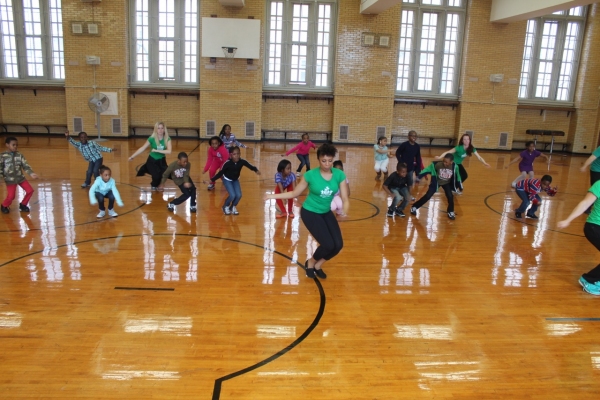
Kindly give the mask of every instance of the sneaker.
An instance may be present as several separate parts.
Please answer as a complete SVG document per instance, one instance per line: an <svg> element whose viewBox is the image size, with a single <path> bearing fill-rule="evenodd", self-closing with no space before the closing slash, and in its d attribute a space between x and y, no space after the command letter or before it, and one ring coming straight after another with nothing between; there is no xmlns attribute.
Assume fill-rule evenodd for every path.
<svg viewBox="0 0 600 400"><path fill-rule="evenodd" d="M582 277L584 276L581 276L578 281L581 286L584 287L585 287L585 284L589 283Z"/></svg>
<svg viewBox="0 0 600 400"><path fill-rule="evenodd" d="M412 208L411 206L410 212L411 214L416 216L417 214L417 208L413 206Z"/></svg>
<svg viewBox="0 0 600 400"><path fill-rule="evenodd" d="M392 217L394 216L394 212L392 210L388 209L386 216L388 217Z"/></svg>
<svg viewBox="0 0 600 400"><path fill-rule="evenodd" d="M400 217L404 217L406 216L402 210L397 210L396 209L395 214Z"/></svg>
<svg viewBox="0 0 600 400"><path fill-rule="evenodd" d="M300 175L300 172L297 172L295 173L296 177L300 177L301 173Z"/></svg>
<svg viewBox="0 0 600 400"><path fill-rule="evenodd" d="M21 204L19 204L19 210L22 212L30 212L30 208L28 206Z"/></svg>
<svg viewBox="0 0 600 400"><path fill-rule="evenodd" d="M411 202L415 202L416 200L416 198L415 197L411 197Z"/></svg>
<svg viewBox="0 0 600 400"><path fill-rule="evenodd" d="M210 184L207 186L207 190L214 190L215 186L215 184Z"/></svg>
<svg viewBox="0 0 600 400"><path fill-rule="evenodd" d="M1 208L1 212L5 214L8 214L9 212L9 207L0 206Z"/></svg>
<svg viewBox="0 0 600 400"><path fill-rule="evenodd" d="M528 213L527 215L526 213L526 218L534 219L535 220L539 219L537 215Z"/></svg>
<svg viewBox="0 0 600 400"><path fill-rule="evenodd" d="M119 214L115 212L114 209L109 209L108 211L108 215L111 217L117 217L118 215Z"/></svg>
<svg viewBox="0 0 600 400"><path fill-rule="evenodd" d="M318 278L322 279L326 279L327 277L326 273L321 269L315 269L315 273Z"/></svg>
<svg viewBox="0 0 600 400"><path fill-rule="evenodd" d="M235 206L233 206L231 210L231 213L234 215L239 215L239 213Z"/></svg>
<svg viewBox="0 0 600 400"><path fill-rule="evenodd" d="M454 212L448 212L448 218L452 220L455 220L456 216Z"/></svg>
<svg viewBox="0 0 600 400"><path fill-rule="evenodd" d="M583 282L582 283L580 279L580 283L582 284L583 288L584 291L588 293L593 295L600 296L600 287L590 283L586 281Z"/></svg>
<svg viewBox="0 0 600 400"><path fill-rule="evenodd" d="M100 210L98 214L97 213L97 218L103 218L105 216L105 212L104 210Z"/></svg>
<svg viewBox="0 0 600 400"><path fill-rule="evenodd" d="M517 211L515 211L515 215L517 219L518 217L518 219L522 218L522 213Z"/></svg>
<svg viewBox="0 0 600 400"><path fill-rule="evenodd" d="M83 183L81 186L81 188L86 188L90 186L89 184Z"/></svg>
<svg viewBox="0 0 600 400"><path fill-rule="evenodd" d="M168 212L169 211L174 212L174 208L175 206L171 203L169 202L167 205Z"/></svg>
<svg viewBox="0 0 600 400"><path fill-rule="evenodd" d="M195 206L190 206L190 212L192 213L196 213L197 211L197 207Z"/></svg>
<svg viewBox="0 0 600 400"><path fill-rule="evenodd" d="M230 215L231 213L230 208L227 206L223 206L222 209L224 214L226 215Z"/></svg>
<svg viewBox="0 0 600 400"><path fill-rule="evenodd" d="M515 183L511 183L511 187L514 188L516 188L516 184Z"/></svg>
<svg viewBox="0 0 600 400"><path fill-rule="evenodd" d="M151 190L152 191L157 191L157 187L153 187L152 185Z"/></svg>
<svg viewBox="0 0 600 400"><path fill-rule="evenodd" d="M459 195L462 195L462 191L460 189L457 189L452 191L454 194L461 196Z"/></svg>

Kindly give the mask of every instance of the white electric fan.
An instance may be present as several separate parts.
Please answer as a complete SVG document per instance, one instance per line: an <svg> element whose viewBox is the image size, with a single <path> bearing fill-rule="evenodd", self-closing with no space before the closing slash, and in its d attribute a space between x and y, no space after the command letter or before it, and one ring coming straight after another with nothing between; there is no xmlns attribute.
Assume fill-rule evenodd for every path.
<svg viewBox="0 0 600 400"><path fill-rule="evenodd" d="M92 111L96 113L96 117L98 133L98 137L95 141L105 141L108 139L101 139L101 132L100 117L101 113L106 111L110 107L110 102L109 98L105 95L101 93L96 93L91 97L90 97L88 101L88 105Z"/></svg>

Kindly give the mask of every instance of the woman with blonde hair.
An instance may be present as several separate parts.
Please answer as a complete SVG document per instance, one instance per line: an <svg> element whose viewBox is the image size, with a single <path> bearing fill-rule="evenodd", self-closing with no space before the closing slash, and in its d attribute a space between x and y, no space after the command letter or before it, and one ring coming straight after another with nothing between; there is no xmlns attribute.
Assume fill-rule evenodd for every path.
<svg viewBox="0 0 600 400"><path fill-rule="evenodd" d="M172 149L171 139L169 137L167 128L163 122L157 122L154 127L153 133L147 140L144 145L139 148L129 159L130 161L150 147L150 152L146 162L138 171L137 176L141 176L148 174L152 176L151 186L152 190L158 190L163 174L167 170L166 155L171 153Z"/></svg>

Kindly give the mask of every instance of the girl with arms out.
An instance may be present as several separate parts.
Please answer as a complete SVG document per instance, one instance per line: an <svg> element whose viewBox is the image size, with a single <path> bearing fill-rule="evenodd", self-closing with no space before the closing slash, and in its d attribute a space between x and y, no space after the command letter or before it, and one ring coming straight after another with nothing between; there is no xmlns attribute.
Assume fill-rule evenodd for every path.
<svg viewBox="0 0 600 400"><path fill-rule="evenodd" d="M160 184L163 173L167 170L166 155L171 153L172 149L171 140L168 134L167 128L163 122L156 122L153 133L148 139L145 144L136 151L129 159L130 162L138 155L145 151L149 146L151 150L146 162L140 169L137 174L137 176L142 176L147 173L151 175L152 179L151 184L151 189L156 191Z"/></svg>
<svg viewBox="0 0 600 400"><path fill-rule="evenodd" d="M443 153L435 159L441 159L448 154L454 154L454 162L458 167L460 176L460 180L458 180L458 176L455 175L453 185L454 183L454 191L458 194L462 194L462 183L464 183L468 177L467 172L462 163L466 157L476 156L480 162L484 164L488 169L490 166L478 153L471 143L471 137L467 134L465 134L461 137L459 145L452 149Z"/></svg>

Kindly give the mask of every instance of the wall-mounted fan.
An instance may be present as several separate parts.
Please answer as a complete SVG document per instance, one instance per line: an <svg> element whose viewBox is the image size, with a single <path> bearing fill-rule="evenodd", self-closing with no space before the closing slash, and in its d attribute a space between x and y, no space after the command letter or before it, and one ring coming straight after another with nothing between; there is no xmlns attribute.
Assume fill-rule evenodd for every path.
<svg viewBox="0 0 600 400"><path fill-rule="evenodd" d="M100 117L101 113L105 111L109 108L110 104L109 98L105 95L101 93L96 93L91 97L90 97L88 101L88 105L92 111L96 114L97 127L98 131L98 137L95 141L104 141L107 139L101 139L101 132Z"/></svg>

